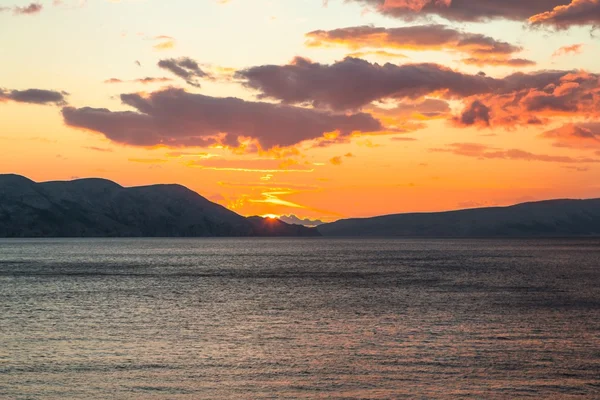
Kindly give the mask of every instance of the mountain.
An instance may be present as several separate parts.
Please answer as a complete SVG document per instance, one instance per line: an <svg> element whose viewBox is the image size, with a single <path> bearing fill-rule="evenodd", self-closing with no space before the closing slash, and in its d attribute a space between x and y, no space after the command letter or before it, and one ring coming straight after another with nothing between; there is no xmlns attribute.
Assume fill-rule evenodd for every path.
<svg viewBox="0 0 600 400"><path fill-rule="evenodd" d="M324 224L322 223L325 223L320 220L312 220L308 218L302 219L296 216L296 215L290 214L292 215L283 215L279 217L279 220L289 224L301 225L310 227L314 227Z"/></svg>
<svg viewBox="0 0 600 400"><path fill-rule="evenodd" d="M246 218L208 200L187 188L179 185L160 185L126 188L105 179L90 179L37 183L20 175L0 175L0 237L185 237L234 236L320 236L316 230L295 225L290 225L279 221L270 223L259 218Z"/></svg>
<svg viewBox="0 0 600 400"><path fill-rule="evenodd" d="M318 231L325 236L353 236L372 237L376 236L411 237L551 237L600 235L600 198L589 200L554 200L519 204L515 206L473 209L435 213L417 213L392 215L361 219L347 219L319 226Z"/></svg>

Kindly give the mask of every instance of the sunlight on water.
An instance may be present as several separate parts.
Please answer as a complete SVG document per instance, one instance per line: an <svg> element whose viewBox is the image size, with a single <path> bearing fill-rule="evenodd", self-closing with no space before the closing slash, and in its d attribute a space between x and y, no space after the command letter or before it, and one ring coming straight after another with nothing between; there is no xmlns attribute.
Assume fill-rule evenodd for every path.
<svg viewBox="0 0 600 400"><path fill-rule="evenodd" d="M17 399L123 399L356 398L600 398L600 240L550 240L510 241L270 239L132 240L0 240L0 398Z"/></svg>

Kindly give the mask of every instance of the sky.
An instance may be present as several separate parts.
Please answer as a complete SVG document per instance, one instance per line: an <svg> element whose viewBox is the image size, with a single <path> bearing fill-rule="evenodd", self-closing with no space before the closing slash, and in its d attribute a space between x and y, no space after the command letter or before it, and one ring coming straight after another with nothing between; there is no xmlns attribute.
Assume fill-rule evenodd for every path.
<svg viewBox="0 0 600 400"><path fill-rule="evenodd" d="M287 215L331 221L343 218L504 205L544 199L600 197L600 73L597 62L600 47L595 27L600 23L600 0L42 0L36 1L0 0L0 173L16 173L37 181L102 177L126 186L179 183L242 215Z"/></svg>

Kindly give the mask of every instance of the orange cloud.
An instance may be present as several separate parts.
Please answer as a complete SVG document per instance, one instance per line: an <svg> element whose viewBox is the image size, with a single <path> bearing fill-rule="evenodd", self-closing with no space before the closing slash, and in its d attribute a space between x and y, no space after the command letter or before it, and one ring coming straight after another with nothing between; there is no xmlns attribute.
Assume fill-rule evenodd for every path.
<svg viewBox="0 0 600 400"><path fill-rule="evenodd" d="M337 29L329 31L320 30L307 33L307 45L313 47L337 45L345 46L356 50L366 48L388 48L419 51L426 50L447 50L459 52L469 55L465 62L476 65L507 65L515 67L521 67L535 65L534 61L522 59L512 59L512 55L521 51L523 48L480 34L467 33L442 25L420 25L395 28L384 28L369 26L361 26Z"/></svg>
<svg viewBox="0 0 600 400"><path fill-rule="evenodd" d="M266 173L272 174L275 173L309 173L314 172L314 169L301 166L296 166L297 162L281 162L281 160L267 159L240 159L236 160L228 159L208 159L199 161L191 161L186 164L188 166L200 168L209 170L224 171L251 172Z"/></svg>
<svg viewBox="0 0 600 400"><path fill-rule="evenodd" d="M167 160L151 158L130 158L129 161L132 162L136 163L153 164L158 164L165 163L168 161Z"/></svg>
<svg viewBox="0 0 600 400"><path fill-rule="evenodd" d="M554 140L554 146L559 147L586 149L590 148L595 149L600 148L600 122L585 122L583 123L574 123L566 124L556 129L545 132L541 135L542 138Z"/></svg>
<svg viewBox="0 0 600 400"><path fill-rule="evenodd" d="M339 166L343 163L342 157L341 156L338 156L331 158L329 161L332 165Z"/></svg>
<svg viewBox="0 0 600 400"><path fill-rule="evenodd" d="M575 45L565 46L561 47L558 49L553 53L553 57L556 57L571 54L578 54L582 52L583 44L573 44Z"/></svg>
<svg viewBox="0 0 600 400"><path fill-rule="evenodd" d="M348 57L361 58L363 58L369 56L376 56L386 58L408 58L406 55L397 53L393 53L383 50L375 50L373 51L363 51L355 52L348 54Z"/></svg>
<svg viewBox="0 0 600 400"><path fill-rule="evenodd" d="M435 152L447 152L457 155L482 159L499 159L525 161L534 161L571 164L576 163L600 163L600 159L586 158L587 157L577 158L563 156L540 154L532 153L524 150L516 149L503 150L476 143L453 143L444 148L434 148L429 150Z"/></svg>

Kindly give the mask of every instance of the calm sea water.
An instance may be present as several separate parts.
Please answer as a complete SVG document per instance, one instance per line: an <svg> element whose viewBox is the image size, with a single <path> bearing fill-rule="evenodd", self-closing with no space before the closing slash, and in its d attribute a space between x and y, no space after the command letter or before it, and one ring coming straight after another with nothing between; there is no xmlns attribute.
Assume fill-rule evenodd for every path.
<svg viewBox="0 0 600 400"><path fill-rule="evenodd" d="M464 398L600 398L600 240L336 240L318 239L78 240L0 240L0 399L129 399Z"/></svg>

